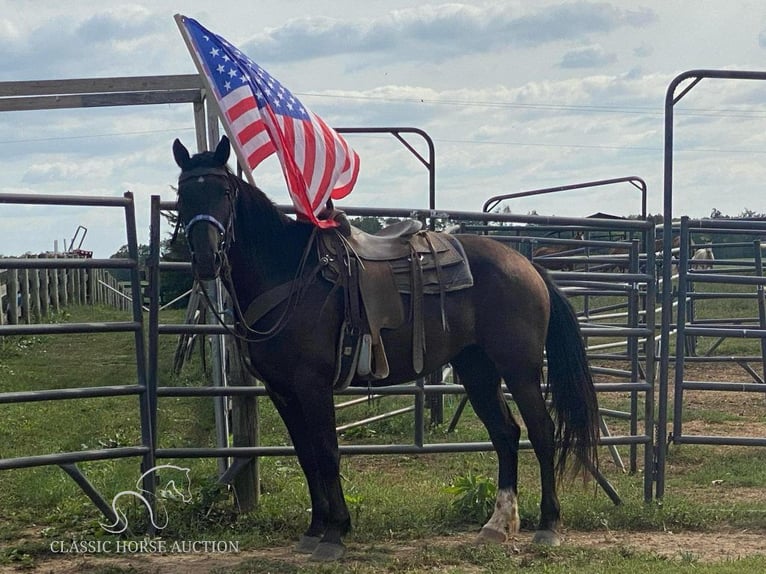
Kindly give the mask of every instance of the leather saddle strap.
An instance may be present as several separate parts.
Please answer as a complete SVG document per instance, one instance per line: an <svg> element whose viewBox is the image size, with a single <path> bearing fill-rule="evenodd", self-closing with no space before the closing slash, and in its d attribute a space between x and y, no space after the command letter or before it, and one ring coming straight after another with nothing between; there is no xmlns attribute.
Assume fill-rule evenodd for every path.
<svg viewBox="0 0 766 574"><path fill-rule="evenodd" d="M244 321L247 327L251 327L272 310L283 302L288 299L293 289L294 280L292 280L281 284L265 292L254 299L247 308L244 314Z"/></svg>
<svg viewBox="0 0 766 574"><path fill-rule="evenodd" d="M445 332L449 331L446 314L445 293L446 286L444 284L442 267L435 246L434 246L430 235L426 232L425 237L431 253L434 259L435 268L436 272L440 299L440 307L442 327Z"/></svg>
<svg viewBox="0 0 766 574"><path fill-rule="evenodd" d="M412 341L413 367L416 374L420 374L424 366L425 338L423 315L423 281L422 268L419 256L415 249L412 249L410 258L411 264L411 314L413 339Z"/></svg>

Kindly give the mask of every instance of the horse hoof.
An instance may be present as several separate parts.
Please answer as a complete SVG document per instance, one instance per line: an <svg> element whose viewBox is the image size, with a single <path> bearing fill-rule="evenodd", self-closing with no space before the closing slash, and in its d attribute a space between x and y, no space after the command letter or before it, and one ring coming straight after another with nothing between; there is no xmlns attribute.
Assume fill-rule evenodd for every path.
<svg viewBox="0 0 766 574"><path fill-rule="evenodd" d="M495 529L484 526L477 537L476 542L480 544L488 543L495 544L502 544L506 542L507 538L505 533Z"/></svg>
<svg viewBox="0 0 766 574"><path fill-rule="evenodd" d="M549 546L556 547L561 545L561 539L559 535L555 531L549 530L537 530L533 538L533 543L538 544Z"/></svg>
<svg viewBox="0 0 766 574"><path fill-rule="evenodd" d="M312 554L317 547L320 542L321 537L317 536L312 536L302 535L301 537L294 547L294 552L302 554Z"/></svg>
<svg viewBox="0 0 766 574"><path fill-rule="evenodd" d="M340 560L344 555L346 550L345 546L341 543L320 542L311 554L310 560L321 562L331 562Z"/></svg>

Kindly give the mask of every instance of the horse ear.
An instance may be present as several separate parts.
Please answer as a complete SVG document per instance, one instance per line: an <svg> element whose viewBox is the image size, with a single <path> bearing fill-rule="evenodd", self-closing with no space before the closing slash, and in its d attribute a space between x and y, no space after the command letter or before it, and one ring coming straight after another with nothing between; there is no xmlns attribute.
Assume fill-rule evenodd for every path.
<svg viewBox="0 0 766 574"><path fill-rule="evenodd" d="M221 139L216 148L214 155L215 159L222 165L226 164L229 158L230 154L230 142L227 136L223 135Z"/></svg>
<svg viewBox="0 0 766 574"><path fill-rule="evenodd" d="M179 167L183 170L187 164L190 159L189 153L187 149L181 142L179 139L176 139L173 144L173 154L176 162Z"/></svg>

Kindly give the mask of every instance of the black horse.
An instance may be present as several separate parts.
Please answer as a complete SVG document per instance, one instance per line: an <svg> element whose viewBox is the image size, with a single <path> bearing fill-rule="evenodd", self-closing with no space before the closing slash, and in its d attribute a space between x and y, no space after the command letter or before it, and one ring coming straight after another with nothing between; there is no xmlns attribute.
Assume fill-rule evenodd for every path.
<svg viewBox="0 0 766 574"><path fill-rule="evenodd" d="M206 280L220 276L230 293L238 316L237 330L252 368L257 372L287 427L308 485L312 510L310 525L295 547L298 552L311 553L314 560L338 560L346 550L341 540L352 525L341 487L333 396L339 337L343 325L347 299L343 290L316 271L323 264L314 246L320 234L335 233L286 216L257 188L232 174L227 165L231 145L225 136L214 151L191 155L178 139L173 144L174 159L181 169L178 186L179 221L185 226L195 278ZM575 313L569 303L544 270L490 237L457 235L473 275L473 287L424 297L422 312L425 344L422 372L415 372L412 359L413 327L409 324L382 331L388 362L388 376L373 384L395 384L410 381L451 362L476 412L485 425L499 458L496 510L479 535L481 540L502 542L519 528L517 493L518 450L521 431L504 398L501 378L516 402L540 466L542 494L540 518L534 541L554 545L560 544L560 507L556 492L557 479L582 466L597 469L598 415L597 399ZM292 285L288 294L265 305L253 324L246 325L241 311L279 291L283 285ZM547 355L548 383L552 405L550 413L541 389L545 351ZM356 376L351 384L368 385L368 381Z"/></svg>

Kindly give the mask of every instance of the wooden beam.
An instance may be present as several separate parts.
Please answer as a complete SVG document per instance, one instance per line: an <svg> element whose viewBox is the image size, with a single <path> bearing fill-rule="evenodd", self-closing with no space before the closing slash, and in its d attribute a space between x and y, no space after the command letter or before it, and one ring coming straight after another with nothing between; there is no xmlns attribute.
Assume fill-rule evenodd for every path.
<svg viewBox="0 0 766 574"><path fill-rule="evenodd" d="M98 78L0 82L0 98L8 97L54 95L63 95L126 92L161 91L168 91L194 89L200 89L204 86L198 74L186 75L150 76Z"/></svg>
<svg viewBox="0 0 766 574"><path fill-rule="evenodd" d="M0 98L0 112L9 111L24 111L54 109L87 108L116 106L149 105L181 103L190 103L201 101L202 95L200 89L189 89L185 90L138 92L103 93L75 95L47 96L23 96L8 98Z"/></svg>

